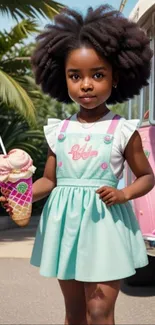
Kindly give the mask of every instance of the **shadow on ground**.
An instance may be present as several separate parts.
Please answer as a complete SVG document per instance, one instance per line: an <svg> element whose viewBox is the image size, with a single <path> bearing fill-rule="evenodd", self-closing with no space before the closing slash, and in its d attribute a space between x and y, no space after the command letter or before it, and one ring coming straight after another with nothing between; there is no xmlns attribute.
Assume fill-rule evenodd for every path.
<svg viewBox="0 0 155 325"><path fill-rule="evenodd" d="M125 294L129 296L138 297L154 297L155 295L155 283L154 285L138 286L134 286L128 285L123 281L122 280L121 287L121 291Z"/></svg>
<svg viewBox="0 0 155 325"><path fill-rule="evenodd" d="M22 228L15 225L13 223L11 224L9 229L0 230L0 241L1 245L6 242L25 241L31 239L35 237L37 227L39 220L39 218L37 217L32 217L28 226Z"/></svg>

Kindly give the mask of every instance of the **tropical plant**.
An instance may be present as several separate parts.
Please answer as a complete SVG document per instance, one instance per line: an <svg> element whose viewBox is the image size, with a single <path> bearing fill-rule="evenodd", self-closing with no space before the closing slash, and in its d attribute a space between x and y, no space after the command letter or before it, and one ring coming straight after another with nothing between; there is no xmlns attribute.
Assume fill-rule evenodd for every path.
<svg viewBox="0 0 155 325"><path fill-rule="evenodd" d="M25 116L29 121L34 122L35 120L35 108L32 100L30 94L27 93L27 89L29 82L25 75L26 70L30 64L29 62L29 57L24 57L19 56L18 49L23 43L23 40L30 34L38 31L36 23L33 21L28 20L24 20L17 24L9 33L6 31L0 33L0 101L9 107L19 111L21 115ZM25 85L26 87L22 86Z"/></svg>
<svg viewBox="0 0 155 325"><path fill-rule="evenodd" d="M121 104L117 103L117 104L110 107L110 108L113 112L126 118L128 117L128 102L126 102Z"/></svg>
<svg viewBox="0 0 155 325"><path fill-rule="evenodd" d="M34 97L40 95L36 86L34 91L30 87L29 82L32 83L32 79L25 78L27 71L30 67L29 59L30 61L31 52L27 53L23 49L21 54L19 50L25 39L31 34L38 33L38 25L34 19L38 18L40 15L52 19L64 6L57 2L50 0L11 0L13 1L7 0L6 1L0 0L0 12L3 14L11 14L16 20L19 18L24 20L17 23L15 27L12 28L10 32L4 31L0 33L0 102L16 110L30 122L35 123L35 114Z"/></svg>
<svg viewBox="0 0 155 325"><path fill-rule="evenodd" d="M9 109L1 104L0 107L0 113L1 135L7 152L13 148L17 148L22 149L28 152L31 156L35 163L37 162L42 154L42 150L41 146L44 140L44 137L42 132L38 129L34 129L30 128L28 124L24 118L20 115Z"/></svg>
<svg viewBox="0 0 155 325"><path fill-rule="evenodd" d="M56 118L62 120L76 113L78 109L76 104L74 103L68 105L60 103L53 99L48 96L41 93L42 98L39 98L35 100L35 104L37 117L37 123L38 127L42 129L42 126L46 124L48 118Z"/></svg>
<svg viewBox="0 0 155 325"><path fill-rule="evenodd" d="M5 14L10 15L17 20L18 18L24 19L25 17L29 17L33 19L40 15L44 17L47 17L51 19L65 6L56 1L48 0L0 0L0 11L3 15Z"/></svg>

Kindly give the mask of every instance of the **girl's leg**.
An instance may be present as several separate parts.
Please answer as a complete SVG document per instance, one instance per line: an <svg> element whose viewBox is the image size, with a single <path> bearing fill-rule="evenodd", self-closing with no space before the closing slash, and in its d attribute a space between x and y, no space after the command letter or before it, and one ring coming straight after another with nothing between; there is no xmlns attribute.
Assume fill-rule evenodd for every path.
<svg viewBox="0 0 155 325"><path fill-rule="evenodd" d="M70 325L87 325L86 314L86 305L85 296L84 283L79 281L71 280L59 280L59 282L64 298L65 303L66 315L65 324Z"/></svg>
<svg viewBox="0 0 155 325"><path fill-rule="evenodd" d="M118 281L113 281L101 283L85 283L85 292L87 308L87 321L89 325L91 324L100 325L98 324L114 325L115 323L114 316L114 312L115 304L120 288L120 281L116 280Z"/></svg>

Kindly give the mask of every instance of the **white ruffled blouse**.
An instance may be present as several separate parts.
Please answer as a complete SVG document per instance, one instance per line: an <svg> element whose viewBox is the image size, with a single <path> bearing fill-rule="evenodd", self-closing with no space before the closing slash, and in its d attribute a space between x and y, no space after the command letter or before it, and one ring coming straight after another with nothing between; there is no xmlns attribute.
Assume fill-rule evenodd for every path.
<svg viewBox="0 0 155 325"><path fill-rule="evenodd" d="M123 154L126 147L131 137L137 128L138 128L139 120L126 120L125 118L121 118L118 123L117 127L114 134L114 138L112 151L111 156L111 167L114 174L118 179L121 179L124 167L124 159ZM110 111L109 113L98 121L91 124L87 123L83 124L78 121L75 113L71 118L70 121L74 121L74 123L69 123L67 130L67 133L75 133L75 121L76 123L76 132L84 133L88 130L92 133L106 133L111 122L115 114ZM55 146L57 137L61 129L62 125L64 121L57 119L52 118L48 120L48 125L44 126L44 131L47 142L51 150L55 153Z"/></svg>

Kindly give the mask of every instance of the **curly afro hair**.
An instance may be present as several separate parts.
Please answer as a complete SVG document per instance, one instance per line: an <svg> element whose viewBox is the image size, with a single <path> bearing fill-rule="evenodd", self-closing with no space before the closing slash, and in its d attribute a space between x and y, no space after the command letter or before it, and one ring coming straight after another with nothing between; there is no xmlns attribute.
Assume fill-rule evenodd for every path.
<svg viewBox="0 0 155 325"><path fill-rule="evenodd" d="M59 101L66 103L71 103L72 101L68 94L65 73L65 61L69 52L80 47L85 46L92 48L102 57L107 59L112 66L113 70L118 72L119 80L117 89L113 88L107 104L121 103L131 98L135 95L139 94L141 88L147 85L150 74L151 66L152 51L149 46L149 39L143 31L139 28L137 24L126 19L119 11L115 10L109 5L103 5L95 10L89 8L84 18L79 12L67 8L55 17L53 24L48 25L43 33L37 37L38 44L32 57L32 65L34 69L36 83L41 85L43 91Z"/></svg>

